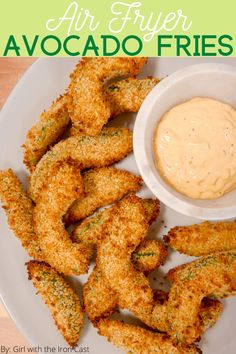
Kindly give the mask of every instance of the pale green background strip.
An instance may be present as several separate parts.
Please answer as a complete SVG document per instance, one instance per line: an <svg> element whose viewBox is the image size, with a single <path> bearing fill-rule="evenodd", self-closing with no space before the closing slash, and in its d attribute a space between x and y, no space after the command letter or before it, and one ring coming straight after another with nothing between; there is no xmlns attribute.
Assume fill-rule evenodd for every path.
<svg viewBox="0 0 236 354"><path fill-rule="evenodd" d="M167 35L183 34L188 35L191 39L193 35L216 35L218 36L227 34L233 37L231 44L233 47L232 55L235 56L236 27L235 22L236 4L235 0L226 0L222 1L210 0L153 0L133 1L127 0L123 1L101 0L79 0L75 1L67 0L11 0L7 1L2 1L0 6L0 56L3 56L7 41L10 34L14 35L18 45L20 47L19 52L21 56L28 56L22 37L24 33L31 45L35 35L40 35L32 56L44 56L40 45L43 38L49 34L58 36L61 41L65 40L69 24L69 21L54 32L49 32L46 28L46 22L50 19L57 19L63 15L69 5L73 2L78 3L78 12L76 18L81 13L81 23L84 17L84 10L87 9L95 16L96 21L101 23L95 32L91 32L86 25L79 33L72 27L71 33L81 37L79 41L74 40L70 46L70 50L83 52L84 45L89 34L92 34L98 47L98 54L103 55L101 35L113 34L121 41L128 35L133 34L142 38L148 31L141 32L138 24L133 24L132 21L127 22L122 32L118 34L110 33L108 25L112 18L118 16L111 13L111 7L113 3L123 3L116 6L116 10L127 9L127 5L121 4L131 4L139 1L142 5L137 8L145 18L145 25L152 11L153 15L152 28L160 13L162 13L162 19L159 24L163 24L163 19L168 13L182 10L184 15L187 16L187 24L192 20L192 25L189 31L183 32L180 25L173 31L167 33L162 31L158 34L169 34ZM141 55L150 56L157 56L157 34L151 41L147 42L143 41L143 49ZM173 47L163 50L162 55L171 56L176 56L176 49L175 40L169 40ZM218 39L207 40L216 45L208 50L208 52L215 52L218 56ZM195 48L193 40L189 50L192 55ZM56 46L49 42L46 49L51 50ZM57 56L67 56L63 48ZM125 55L122 49L118 51L117 55ZM134 9L130 12L130 16L134 19ZM14 56L15 52L13 51L8 53L9 56ZM129 49L134 50L135 46L130 44ZM93 50L86 55L94 55ZM181 56L187 55L182 51ZM117 22L118 26L122 22ZM201 41L200 43L200 53L201 51Z"/></svg>

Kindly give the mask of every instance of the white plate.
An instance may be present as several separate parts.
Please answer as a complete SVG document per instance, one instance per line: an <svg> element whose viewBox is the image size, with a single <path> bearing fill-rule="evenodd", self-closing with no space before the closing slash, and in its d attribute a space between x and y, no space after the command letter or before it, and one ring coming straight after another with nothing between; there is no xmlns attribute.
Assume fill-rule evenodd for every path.
<svg viewBox="0 0 236 354"><path fill-rule="evenodd" d="M68 76L77 61L76 59L47 58L38 60L28 71L16 86L3 109L0 118L0 169L12 167L22 181L26 182L27 173L22 161L22 151L21 146L24 141L26 132L37 119L42 110L48 107L53 99L65 89L68 83ZM0 291L2 299L15 323L28 340L34 346L56 346L66 347L65 343L55 326L48 310L39 296L35 296L35 290L28 280L24 263L28 260L28 256L21 247L19 242L8 228L5 216L1 209L0 217ZM234 354L236 350L236 339L234 338L236 329L236 297L224 301L224 311L215 327L207 332L200 344L205 354ZM187 59L173 58L162 58L158 59L150 59L142 75L165 76L187 65L205 62L217 62L228 63L236 65L236 59L217 59L191 58ZM87 322L78 347L89 347L89 352L93 354L101 353L105 354L118 353L123 353L107 342L105 338L98 336L95 329ZM156 224L152 226L150 232L153 236L158 238L165 234L169 228L178 225L190 224L197 221L177 213L166 207L162 206L161 215ZM190 260L190 258L182 256L175 252L171 252L165 265L156 273L157 281L152 283L158 287L166 271L176 265ZM122 168L138 173L133 156L129 156L118 165ZM133 127L134 114L114 120L113 124ZM82 283L87 277L80 277L74 281L76 289L80 289ZM151 192L144 188L142 196L150 196ZM160 221L164 219L164 224Z"/></svg>

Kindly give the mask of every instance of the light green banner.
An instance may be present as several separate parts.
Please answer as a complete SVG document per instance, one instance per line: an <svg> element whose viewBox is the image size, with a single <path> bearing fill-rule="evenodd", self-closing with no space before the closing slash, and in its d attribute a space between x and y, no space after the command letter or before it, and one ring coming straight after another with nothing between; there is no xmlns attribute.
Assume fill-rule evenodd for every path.
<svg viewBox="0 0 236 354"><path fill-rule="evenodd" d="M236 56L235 44L236 40L236 29L235 22L236 4L235 0L216 1L210 0L143 0L139 1L89 0L10 0L1 2L0 15L0 56L116 56L134 55L143 56Z"/></svg>

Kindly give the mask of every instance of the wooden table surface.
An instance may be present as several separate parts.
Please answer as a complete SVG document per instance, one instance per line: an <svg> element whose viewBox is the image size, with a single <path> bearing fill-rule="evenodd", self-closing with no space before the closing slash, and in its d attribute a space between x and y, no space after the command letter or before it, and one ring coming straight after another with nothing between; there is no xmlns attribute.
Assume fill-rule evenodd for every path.
<svg viewBox="0 0 236 354"><path fill-rule="evenodd" d="M1 109L10 92L24 72L35 60L34 58L0 58L0 109ZM3 305L0 302L0 347L3 346L11 347L16 346L29 346L29 345L23 336L19 332L7 313Z"/></svg>

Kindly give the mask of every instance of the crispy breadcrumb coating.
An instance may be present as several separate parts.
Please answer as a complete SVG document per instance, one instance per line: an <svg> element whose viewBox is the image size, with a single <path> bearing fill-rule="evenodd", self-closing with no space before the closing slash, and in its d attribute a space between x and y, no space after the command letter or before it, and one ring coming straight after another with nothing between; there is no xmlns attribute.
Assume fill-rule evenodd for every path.
<svg viewBox="0 0 236 354"><path fill-rule="evenodd" d="M77 65L74 71L71 75L71 82L69 88L69 93L68 110L73 124L80 132L90 135L97 135L108 121L111 115L111 110L109 101L105 94L105 84L110 80L120 77L137 75L142 67L147 62L146 58L128 58L101 57L97 58L83 58Z"/></svg>
<svg viewBox="0 0 236 354"><path fill-rule="evenodd" d="M134 268L131 262L131 255L136 248L145 238L148 229L148 225L146 218L145 210L139 199L135 195L130 195L117 204L107 224L107 228L105 231L105 236L98 245L97 252L97 265L106 279L108 284L118 294L118 303L121 308L126 308L132 312L142 320L142 316L152 312L153 304L153 294L148 281L144 274Z"/></svg>
<svg viewBox="0 0 236 354"><path fill-rule="evenodd" d="M88 280L84 287L84 302L87 314L92 322L93 322L100 318L108 315L112 313L115 309L119 301L119 299L116 293L108 284L106 278L102 274L101 270L96 266L88 279ZM149 243L151 252L156 251L156 257L155 261L146 260L145 258L149 258L149 256L144 256L138 259L134 264L135 268L144 272L148 273L153 270L158 268L162 263L166 255L166 250L160 242L152 240L148 240L144 243L145 251ZM138 247L138 253L142 252L142 245ZM133 258L135 258L137 251L134 251Z"/></svg>
<svg viewBox="0 0 236 354"><path fill-rule="evenodd" d="M144 242L140 244L138 248L136 249L132 255L132 260L136 268L141 271L146 272L150 272L156 269L163 264L167 256L167 247L160 242L156 240L145 240Z"/></svg>
<svg viewBox="0 0 236 354"><path fill-rule="evenodd" d="M165 242L172 248L182 253L192 256L202 256L217 252L228 251L236 249L236 221L229 222L205 222L189 226L177 226L171 229L168 233L164 238Z"/></svg>
<svg viewBox="0 0 236 354"><path fill-rule="evenodd" d="M71 347L75 347L77 345L84 322L84 316L78 295L74 291L61 275L47 264L43 262L31 261L27 263L28 275L30 280L32 280L33 284L49 308L56 324L59 330L67 342Z"/></svg>
<svg viewBox="0 0 236 354"><path fill-rule="evenodd" d="M158 199L144 199L140 198L140 200L142 203L145 211L146 219L146 220L150 226L156 220L159 215L160 211L160 203Z"/></svg>
<svg viewBox="0 0 236 354"><path fill-rule="evenodd" d="M204 298L201 303L201 305L199 313L202 323L202 332L203 334L206 330L215 325L219 317L223 310L223 307L220 301L216 299Z"/></svg>
<svg viewBox="0 0 236 354"><path fill-rule="evenodd" d="M142 79L137 79L132 77L127 79L116 82L108 86L106 93L111 106L111 117L114 117L120 114L128 112L137 112L139 109L142 103L148 94L160 81L158 78L149 77Z"/></svg>
<svg viewBox="0 0 236 354"><path fill-rule="evenodd" d="M161 354L193 354L200 353L199 349L194 346L178 346L173 343L170 338L166 334L162 334L155 332L150 331L134 325L126 324L121 321L116 320L102 319L97 324L99 334L106 337L109 342L118 347L125 350L128 354L150 354L154 353Z"/></svg>
<svg viewBox="0 0 236 354"><path fill-rule="evenodd" d="M16 237L20 240L23 247L28 252L29 256L34 258L38 260L42 260L44 259L37 235L36 234L33 227L33 216L34 204L27 194L23 190L20 182L11 169L0 171L0 199L3 204L3 207L7 217L9 226L14 233Z"/></svg>
<svg viewBox="0 0 236 354"><path fill-rule="evenodd" d="M65 214L71 204L83 194L83 184L80 172L77 167L68 163L64 163L59 166L56 174L50 178L46 187L42 190L41 197L34 210L34 219L35 229L39 238L40 244L44 254L45 260L58 271L67 275L76 274L83 274L87 272L91 256L89 251L82 243L78 244L72 242L68 233L65 229L62 220L63 215Z"/></svg>
<svg viewBox="0 0 236 354"><path fill-rule="evenodd" d="M110 287L98 266L95 266L87 281L84 286L83 293L84 302L85 310L91 322L93 323L102 317L106 317L114 312L118 302L118 297L115 291Z"/></svg>
<svg viewBox="0 0 236 354"><path fill-rule="evenodd" d="M30 180L30 193L35 202L39 198L43 187L47 184L48 178L53 175L57 165L60 164L64 160L72 159L77 165L78 169L85 169L89 168L107 166L119 161L132 151L132 133L129 129L123 128L104 128L100 135L95 137L85 136L74 136L60 142L53 147L50 151L46 153L37 165L35 170L32 174Z"/></svg>
<svg viewBox="0 0 236 354"><path fill-rule="evenodd" d="M112 206L101 211L99 211L89 218L88 218L84 220L77 226L75 228L72 233L71 237L74 242L82 242L88 246L95 250L95 249L102 238L104 234L104 229L106 226L106 224L110 217L111 212L113 208Z"/></svg>
<svg viewBox="0 0 236 354"><path fill-rule="evenodd" d="M229 251L215 254L200 258L196 261L186 264L183 268L181 265L172 278L174 282L170 290L168 304L167 303L168 332L177 343L193 343L202 333L201 320L199 314L200 306L203 298L208 296L221 297L219 298L230 296L236 294L236 251Z"/></svg>
<svg viewBox="0 0 236 354"><path fill-rule="evenodd" d="M64 219L67 224L73 224L83 219L92 214L95 210L99 208L115 202L115 201L119 200L125 195L132 192L136 192L140 190L142 186L142 178L126 171L108 167L104 167L96 169L84 173L83 177L85 196L74 203L68 211Z"/></svg>
<svg viewBox="0 0 236 354"><path fill-rule="evenodd" d="M168 327L167 322L167 309L168 293L158 289L154 289L154 300L155 306L154 306L152 314L146 318L145 324L146 324L151 328L157 329L161 332L167 332Z"/></svg>
<svg viewBox="0 0 236 354"><path fill-rule="evenodd" d="M26 140L23 146L25 151L24 154L24 161L23 161L29 170L32 171L38 162L52 144L55 144L60 137L61 137L70 121L69 115L67 109L67 103L68 99L66 94L59 97L56 101L52 103L51 107L40 115L38 122L28 131L27 135Z"/></svg>
<svg viewBox="0 0 236 354"><path fill-rule="evenodd" d="M68 101L68 93L57 98L48 109L41 114L37 123L28 131L26 140L23 146L25 151L24 154L24 162L28 169L32 172L38 162L41 158L58 140L65 132L70 122L70 119L67 107ZM146 96L160 80L156 78L149 77L142 79L130 78L113 83L109 85L105 88L105 94L109 102L111 110L111 118L126 112L137 112ZM70 130L70 135L75 135L79 133L74 126Z"/></svg>
<svg viewBox="0 0 236 354"><path fill-rule="evenodd" d="M108 284L106 279L102 274L101 270L96 266L90 276L84 287L84 300L86 311L91 321L93 322L99 318L107 315L113 312L118 302L118 297L115 292ZM141 269L145 272L149 272L157 268L163 261L166 255L166 249L160 242L152 240L147 240L143 242L144 252L142 250L142 246L139 246L138 250L139 254L142 253L142 257L137 257L134 264L136 268ZM145 209L146 214L146 218L150 224L157 218L153 215L159 213L159 201L148 199L140 199ZM97 238L97 242L95 242L94 238L89 236L88 230L86 229L84 234L80 234L77 239L91 247L94 247L102 240L104 227L100 230L100 234ZM101 216L105 215L107 219L104 223L108 220L110 213L113 208L100 212ZM149 260L150 257L146 250L149 244L150 246L148 251L156 254L154 261L154 256L151 257L152 261ZM91 233L94 226L91 222ZM135 257L136 249L132 256Z"/></svg>
<svg viewBox="0 0 236 354"><path fill-rule="evenodd" d="M168 326L167 315L168 317L167 308L169 294L163 291L159 290L154 290L154 296L155 306L152 314L152 318L148 320L151 321L149 326L155 328L162 332L168 332ZM201 335L209 328L215 325L223 309L221 302L219 300L207 298L203 298L200 308L199 313L201 325Z"/></svg>
<svg viewBox="0 0 236 354"><path fill-rule="evenodd" d="M105 94L109 102L111 113L109 120L123 113L129 113L138 111L142 103L148 94L160 81L159 79L152 77L147 77L143 79L139 79L133 77L118 81L107 86L105 90ZM70 135L76 135L81 134L80 127L72 126L70 130Z"/></svg>
<svg viewBox="0 0 236 354"><path fill-rule="evenodd" d="M80 225L79 225L74 229L72 234L72 238L74 242L82 242L89 246L95 248L102 238L103 237L105 228L114 207L112 206L96 213L95 215L89 218L82 221ZM159 213L160 209L160 204L158 200L150 199L140 199L144 207L146 214L147 222L151 225L156 219ZM140 257L140 262L142 262L142 257Z"/></svg>

